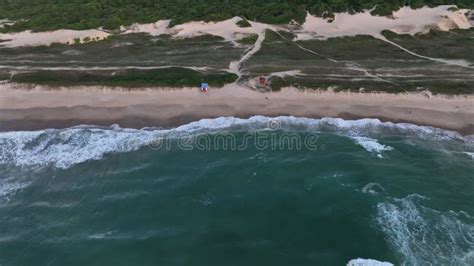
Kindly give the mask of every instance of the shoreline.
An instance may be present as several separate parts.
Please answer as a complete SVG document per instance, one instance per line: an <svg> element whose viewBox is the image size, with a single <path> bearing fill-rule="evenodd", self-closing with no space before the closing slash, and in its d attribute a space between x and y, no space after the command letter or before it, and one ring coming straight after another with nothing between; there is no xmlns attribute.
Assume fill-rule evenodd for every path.
<svg viewBox="0 0 474 266"><path fill-rule="evenodd" d="M247 118L254 115L275 116L283 115L312 118L335 117L346 119L377 118L384 122L407 123L456 131L464 135L474 134L474 96L470 95L449 96L443 95L432 96L425 93L390 94L386 93L358 93L323 91L299 91L294 88L285 88L280 92L259 93L234 84L218 89L212 89L206 94L202 93L196 88L168 89L169 88L129 90L123 88L97 87L72 87L52 89L46 86L37 86L14 84L0 84L0 131L35 130L50 128L64 128L83 124L105 126L116 124L124 128L133 128L154 127L171 128L201 119L228 116Z"/></svg>

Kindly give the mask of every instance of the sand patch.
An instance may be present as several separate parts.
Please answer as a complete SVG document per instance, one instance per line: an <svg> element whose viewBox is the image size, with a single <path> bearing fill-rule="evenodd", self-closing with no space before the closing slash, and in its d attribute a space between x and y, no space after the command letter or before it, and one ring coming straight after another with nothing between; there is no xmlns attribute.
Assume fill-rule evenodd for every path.
<svg viewBox="0 0 474 266"><path fill-rule="evenodd" d="M110 34L104 31L98 30L84 30L80 31L72 30L61 30L46 32L38 32L26 31L15 33L0 34L1 45L8 47L52 45L54 43L69 44L73 44L77 41L82 43L88 41L96 41L101 40L107 38Z"/></svg>
<svg viewBox="0 0 474 266"><path fill-rule="evenodd" d="M362 13L351 14L347 13L336 13L333 22L329 22L326 18L316 17L308 13L306 20L301 29L297 31L297 35L296 40L324 39L336 37L340 37L362 35L367 35L379 38L383 30L390 30L400 34L408 34L413 35L419 33L426 33L431 29L438 29L443 31L447 31L453 29L467 29L472 26L466 16L467 10L450 11L451 6L440 6L432 8L426 7L419 9L413 9L409 7L403 7L398 11L393 13L393 17L371 16L369 9Z"/></svg>
<svg viewBox="0 0 474 266"><path fill-rule="evenodd" d="M155 23L141 24L136 23L131 25L131 26L126 27L122 26L120 29L123 34L138 33L145 33L149 34L153 36L157 36L165 34L169 34L169 28L170 20L160 20Z"/></svg>

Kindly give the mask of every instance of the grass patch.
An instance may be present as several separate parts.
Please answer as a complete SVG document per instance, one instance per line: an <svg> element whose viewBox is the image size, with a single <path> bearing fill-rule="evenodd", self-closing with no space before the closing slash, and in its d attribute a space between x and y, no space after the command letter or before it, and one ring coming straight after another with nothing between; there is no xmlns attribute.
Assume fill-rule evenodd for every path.
<svg viewBox="0 0 474 266"><path fill-rule="evenodd" d="M41 71L17 74L11 80L12 82L38 84L42 85L59 86L90 85L118 86L121 87L144 87L148 86L165 87L198 87L202 81L208 82L211 87L221 87L228 83L234 82L237 78L237 75L224 72L218 73L203 73L188 69L172 67L172 68L149 70L124 70L113 73L109 71L95 71L91 72L83 71Z"/></svg>
<svg viewBox="0 0 474 266"><path fill-rule="evenodd" d="M266 30L265 33L265 39L264 41L265 43L280 42L285 40L277 33L271 30Z"/></svg>
<svg viewBox="0 0 474 266"><path fill-rule="evenodd" d="M270 86L271 91L279 91L283 88L288 87L294 87L301 90L314 89L326 89L331 88L338 92L346 91L353 92L362 92L366 93L375 92L395 93L417 92L427 90L435 94L454 95L459 95L474 94L474 85L472 82L464 81L459 81L455 82L451 81L432 81L412 82L404 81L391 84L374 80L362 80L354 81L356 80L336 81L319 79L313 79L305 77L296 77L288 76L284 78L278 77L271 78L269 88Z"/></svg>
<svg viewBox="0 0 474 266"><path fill-rule="evenodd" d="M258 36L257 34L252 34L250 35L249 35L238 41L239 44L246 45L251 45L255 44L256 40L257 42Z"/></svg>
<svg viewBox="0 0 474 266"><path fill-rule="evenodd" d="M388 39L412 51L420 54L426 56L438 58L453 59L463 59L474 62L474 28L469 29L457 29L449 31L443 31L432 29L427 34L417 34L413 36L406 34L401 35L390 31L383 31L383 35Z"/></svg>

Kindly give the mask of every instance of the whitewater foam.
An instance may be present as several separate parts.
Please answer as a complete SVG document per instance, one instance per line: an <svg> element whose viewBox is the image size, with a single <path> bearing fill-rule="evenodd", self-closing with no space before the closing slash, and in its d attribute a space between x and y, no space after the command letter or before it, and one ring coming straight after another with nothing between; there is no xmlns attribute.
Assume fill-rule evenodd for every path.
<svg viewBox="0 0 474 266"><path fill-rule="evenodd" d="M381 144L373 137L382 134L394 134L409 135L438 140L455 140L463 142L468 142L461 135L455 132L428 127L422 127L410 124L396 124L375 119L345 120L337 118L325 118L319 119L301 118L289 116L275 117L254 116L248 119L244 119L232 117L221 117L213 119L204 119L174 128L165 130L157 129L150 130L124 129L117 126L108 128L89 126L80 126L64 129L51 129L38 131L0 132L0 164L12 164L18 166L52 166L62 169L66 169L74 165L91 160L101 160L106 154L135 151L147 145L152 145L163 139L188 137L200 134L210 134L229 131L279 130L288 131L321 132L328 132L345 136L352 138L369 152L380 155L393 148Z"/></svg>
<svg viewBox="0 0 474 266"><path fill-rule="evenodd" d="M382 230L386 235L388 241L401 256L404 265L474 265L474 228L472 221L466 223L464 219L471 219L460 212L440 212L423 206L422 202L430 199L414 194L401 199L394 199L388 202L382 202L377 205L377 221Z"/></svg>
<svg viewBox="0 0 474 266"><path fill-rule="evenodd" d="M359 259L354 259L350 260L347 264L347 266L393 266L393 264L388 262L384 262L372 259L367 259L357 258Z"/></svg>
<svg viewBox="0 0 474 266"><path fill-rule="evenodd" d="M2 147L2 152L0 155L0 164L12 163L17 166L52 165L58 168L66 169L76 164L91 160L99 160L103 158L104 154L115 152L126 152L135 150L153 140L153 132L128 129L103 129L88 127L76 127L62 130L49 130L30 132L9 132L0 134L0 143Z"/></svg>
<svg viewBox="0 0 474 266"><path fill-rule="evenodd" d="M11 182L7 180L5 180L0 183L0 200L4 200L4 201L8 202L12 196L13 196L19 191L29 185L29 183L16 181Z"/></svg>
<svg viewBox="0 0 474 266"><path fill-rule="evenodd" d="M470 158L474 160L474 152L464 152L464 154L468 155Z"/></svg>
<svg viewBox="0 0 474 266"><path fill-rule="evenodd" d="M96 239L94 240L104 239L112 235L113 232L111 231L106 231L108 232L100 233L93 234L87 237L90 239Z"/></svg>
<svg viewBox="0 0 474 266"><path fill-rule="evenodd" d="M387 151L393 150L393 148L392 147L381 144L376 140L371 138L365 137L351 137L352 139L356 141L357 144L361 146L366 150L371 153L376 154L378 158L383 158L383 156L382 152Z"/></svg>
<svg viewBox="0 0 474 266"><path fill-rule="evenodd" d="M380 192L385 192L385 190L380 184L376 183L368 183L362 188L362 192L365 193L376 194Z"/></svg>

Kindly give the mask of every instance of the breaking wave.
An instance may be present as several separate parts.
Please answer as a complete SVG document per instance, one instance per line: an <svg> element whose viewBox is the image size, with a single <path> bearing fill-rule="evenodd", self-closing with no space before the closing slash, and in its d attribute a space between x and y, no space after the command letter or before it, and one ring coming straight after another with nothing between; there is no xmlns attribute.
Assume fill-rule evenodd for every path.
<svg viewBox="0 0 474 266"><path fill-rule="evenodd" d="M347 266L393 266L393 264L392 263L379 261L372 259L367 259L357 258L359 259L354 259L350 260L347 264Z"/></svg>
<svg viewBox="0 0 474 266"><path fill-rule="evenodd" d="M376 154L378 158L383 158L383 152L393 150L393 148L379 143L377 140L365 137L352 137L356 142L359 145L369 152L372 153Z"/></svg>
<svg viewBox="0 0 474 266"><path fill-rule="evenodd" d="M385 193L385 190L380 184L376 183L369 183L367 184L360 190L364 193L374 194L381 193Z"/></svg>
<svg viewBox="0 0 474 266"><path fill-rule="evenodd" d="M8 180L0 180L0 200L8 202L10 199L12 197L20 190L24 188L30 184L28 182L24 182Z"/></svg>
<svg viewBox="0 0 474 266"><path fill-rule="evenodd" d="M414 194L401 199L395 199L390 202L382 202L377 205L377 221L382 230L386 235L387 239L396 251L399 252L404 265L474 265L474 231L473 220L467 213L450 211L446 212L441 212L425 207L420 203L429 199L416 194Z"/></svg>
<svg viewBox="0 0 474 266"><path fill-rule="evenodd" d="M231 117L223 117L212 119L204 119L171 129L146 128L142 129L126 129L115 126L108 127L80 126L64 129L51 129L36 131L4 132L0 134L0 165L11 164L18 166L52 166L62 169L67 169L74 165L91 160L99 160L108 154L134 151L163 139L187 137L202 134L211 134L221 132L228 132L268 130L278 130L295 132L327 132L349 137L369 152L381 157L384 152L394 149L381 143L375 138L386 135L410 135L438 140L453 140L472 145L472 139L463 137L458 133L430 127L417 126L412 124L383 122L377 119L344 120L337 118L329 118L315 119L286 116L275 117L254 116L248 119L243 119Z"/></svg>

